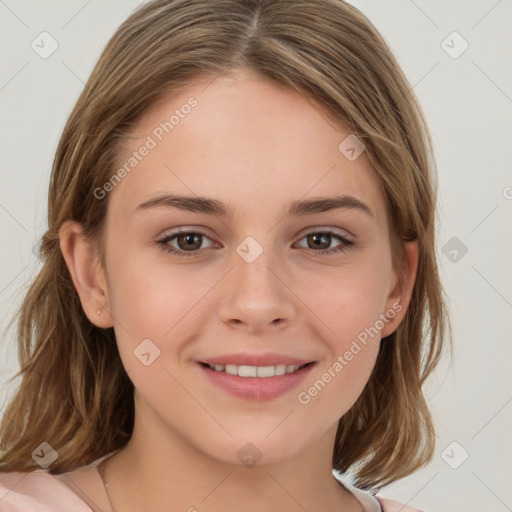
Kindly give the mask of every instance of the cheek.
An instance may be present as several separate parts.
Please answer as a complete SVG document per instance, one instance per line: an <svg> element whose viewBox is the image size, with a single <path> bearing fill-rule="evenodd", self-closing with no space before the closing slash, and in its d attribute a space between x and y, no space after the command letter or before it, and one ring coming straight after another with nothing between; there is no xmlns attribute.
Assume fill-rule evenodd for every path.
<svg viewBox="0 0 512 512"><path fill-rule="evenodd" d="M373 370L380 346L380 330L376 324L379 318L381 301L375 299L374 282L366 279L352 279L346 278L342 287L331 282L324 287L324 293L317 293L309 297L325 328L320 328L326 351L326 357L304 383L297 395L297 401L312 416L322 416L327 423L335 423L352 407L362 392Z"/></svg>
<svg viewBox="0 0 512 512"><path fill-rule="evenodd" d="M180 354L201 329L201 322L210 317L205 314L203 300L215 281L203 273L187 272L178 268L164 265L147 265L134 259L125 259L110 274L112 293L110 297L112 313L116 320L115 329L119 352L125 368L136 388L146 400L156 400L174 413L190 406L190 398L173 377L180 373ZM167 402L167 396L173 396L172 401Z"/></svg>
<svg viewBox="0 0 512 512"><path fill-rule="evenodd" d="M329 268L327 272L304 275L300 278L302 294L309 309L325 327L325 332L339 350L343 350L347 342L357 337L362 331L375 325L384 309L389 290L390 274L390 263L381 260L372 262L360 262L344 266ZM315 286L310 285L315 282Z"/></svg>
<svg viewBox="0 0 512 512"><path fill-rule="evenodd" d="M129 375L136 380L138 372L143 371L143 375L151 375L150 382L157 374L144 372L134 355L150 352L152 360L154 354L158 354L158 358L151 364L151 368L164 367L174 371L181 362L179 355L201 331L203 326L211 317L212 305L208 300L210 293L219 279L218 273L210 268L192 271L190 266L169 265L162 261L147 261L135 255L122 258L120 253L114 250L111 254L109 276L109 295L111 310L115 320L115 330L120 354L127 371L133 370L137 373ZM167 381L169 377L164 375L163 380Z"/></svg>
<svg viewBox="0 0 512 512"><path fill-rule="evenodd" d="M383 326L382 318L388 293L391 271L390 261L371 255L372 261L360 261L358 265L341 267L323 275L315 275L316 287L307 287L304 281L302 289L308 308L317 319L318 335L322 337L328 350L328 357L308 379L301 388L297 401L312 413L317 410L319 414L330 416L330 421L335 422L350 409L362 392L372 372L380 347L380 332Z"/></svg>
<svg viewBox="0 0 512 512"><path fill-rule="evenodd" d="M207 272L201 271L191 272L179 265L167 265L158 258L150 260L136 255L122 258L113 251L111 257L111 261L109 273L109 297L112 312L118 321L124 324L128 330L147 337L152 336L161 337L172 329L175 324L187 314L205 295L212 286Z"/></svg>

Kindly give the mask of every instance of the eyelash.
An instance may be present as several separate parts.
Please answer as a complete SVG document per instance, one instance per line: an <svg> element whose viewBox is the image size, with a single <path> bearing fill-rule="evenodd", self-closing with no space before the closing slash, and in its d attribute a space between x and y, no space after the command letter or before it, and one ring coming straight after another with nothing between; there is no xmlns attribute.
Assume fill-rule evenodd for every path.
<svg viewBox="0 0 512 512"><path fill-rule="evenodd" d="M163 251L170 253L176 256L185 258L190 257L198 257L205 249L190 251L179 250L169 245L169 242L181 235L197 235L210 239L206 234L199 231L181 231L179 232L168 235L157 241ZM334 248L317 250L309 248L307 249L323 256L328 256L337 253L343 253L352 248L355 244L354 242L331 230L327 230L317 231L313 231L306 234L299 240L302 240L311 235L316 235L320 234L324 235L328 235L342 243L338 246Z"/></svg>

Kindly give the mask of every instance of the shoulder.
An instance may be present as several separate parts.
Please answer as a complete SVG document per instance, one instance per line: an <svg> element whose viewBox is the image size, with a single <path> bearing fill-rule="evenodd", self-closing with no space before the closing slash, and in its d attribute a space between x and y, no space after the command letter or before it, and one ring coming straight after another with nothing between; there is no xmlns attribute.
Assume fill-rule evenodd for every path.
<svg viewBox="0 0 512 512"><path fill-rule="evenodd" d="M349 474L343 474L333 468L333 475L338 482L355 496L363 506L366 512L422 512L422 511L414 507L403 504L393 500L376 495L371 494L367 491L358 488L355 484L354 478Z"/></svg>
<svg viewBox="0 0 512 512"><path fill-rule="evenodd" d="M380 496L375 496L379 502L382 508L382 512L423 512L418 509L407 505L405 505L396 501L385 498L379 497Z"/></svg>
<svg viewBox="0 0 512 512"><path fill-rule="evenodd" d="M61 482L52 475L42 470L36 470L31 472L0 472L0 512L25 512L29 511L46 512L91 512L90 508Z"/></svg>

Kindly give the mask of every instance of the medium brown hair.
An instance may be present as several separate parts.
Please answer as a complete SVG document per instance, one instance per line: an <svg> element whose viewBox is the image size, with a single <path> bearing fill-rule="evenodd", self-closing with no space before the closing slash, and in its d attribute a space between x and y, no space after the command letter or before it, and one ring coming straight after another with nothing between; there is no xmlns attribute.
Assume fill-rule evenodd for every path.
<svg viewBox="0 0 512 512"><path fill-rule="evenodd" d="M375 368L362 394L351 409L340 419L333 454L333 467L342 472L353 471L356 485L364 489L377 489L420 468L431 460L434 448L434 428L421 386L438 362L450 327L436 261L435 240L436 182L432 142L420 105L389 47L370 21L356 8L340 0L160 0L142 5L121 25L106 46L66 124L54 160L48 199L48 229L42 238L40 250L43 266L27 293L17 318L21 383L4 414L0 428L0 471L29 471L38 467L30 454L44 440L59 452L50 472L57 474L75 469L124 446L131 436L134 420L134 388L121 363L113 329L98 329L86 317L59 247L59 228L68 219L81 223L88 237L100 240L109 198L99 201L93 193L113 175L117 155L140 116L160 98L206 73L213 77L241 67L284 84L326 107L326 111L362 141L386 199L395 269L405 270L404 241L418 241L419 259L416 281L407 313L396 331L382 342Z"/></svg>

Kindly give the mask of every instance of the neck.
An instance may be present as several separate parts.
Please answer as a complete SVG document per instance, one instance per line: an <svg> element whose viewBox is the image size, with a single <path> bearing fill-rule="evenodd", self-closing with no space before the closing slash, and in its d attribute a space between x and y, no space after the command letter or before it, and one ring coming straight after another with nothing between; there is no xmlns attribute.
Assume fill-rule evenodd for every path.
<svg viewBox="0 0 512 512"><path fill-rule="evenodd" d="M288 459L265 465L230 464L211 457L187 443L181 436L164 426L154 417L146 419L136 414L133 434L127 445L108 459L105 469L106 479L109 483L109 493L113 508L117 511L145 510L149 512L159 510L170 510L194 512L202 510L229 512L242 510L249 512L335 510L357 511L361 509L354 497L337 482L332 474L332 453L337 424L333 426L327 433L305 450Z"/></svg>

